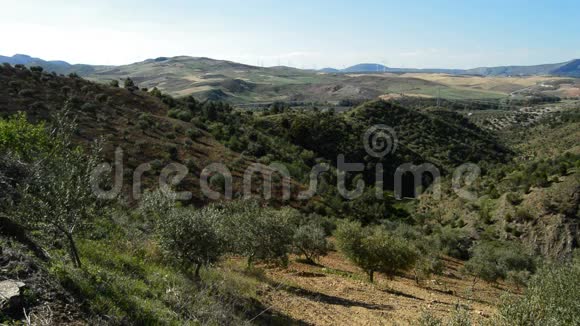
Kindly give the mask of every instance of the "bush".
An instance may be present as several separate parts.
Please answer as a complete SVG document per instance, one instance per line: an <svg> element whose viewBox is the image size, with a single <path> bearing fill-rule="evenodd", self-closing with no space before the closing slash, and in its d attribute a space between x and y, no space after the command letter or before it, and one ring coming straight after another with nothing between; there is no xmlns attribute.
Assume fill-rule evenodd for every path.
<svg viewBox="0 0 580 326"><path fill-rule="evenodd" d="M500 279L506 279L509 271L524 271L533 272L535 269L535 263L532 257L522 245L510 242L488 241L481 242L472 248L472 257L464 266L466 272L476 277L488 282L494 282Z"/></svg>
<svg viewBox="0 0 580 326"><path fill-rule="evenodd" d="M124 81L124 88L126 88L127 89L136 87L136 86L134 82L131 78L127 77Z"/></svg>
<svg viewBox="0 0 580 326"><path fill-rule="evenodd" d="M19 113L6 119L0 119L0 152L5 153L10 152L23 158L26 160L38 157L38 152L47 152L50 145L50 138L45 129L45 125L42 123L35 125L28 122L25 113Z"/></svg>
<svg viewBox="0 0 580 326"><path fill-rule="evenodd" d="M160 222L157 228L161 246L173 260L177 261L179 266L186 271L195 265L195 270L194 279L200 280L200 270L202 266L206 266L217 262L225 250L224 241L219 232L218 224L219 220L219 213L215 209L207 208L202 210L182 209L174 209L169 211Z"/></svg>
<svg viewBox="0 0 580 326"><path fill-rule="evenodd" d="M516 210L515 215L516 220L520 222L525 222L530 221L534 219L534 217L531 212L528 209L521 207Z"/></svg>
<svg viewBox="0 0 580 326"><path fill-rule="evenodd" d="M577 301L580 296L580 261L578 257L571 262L554 265L547 265L531 278L526 291L523 296L515 296L505 297L499 307L498 315L494 321L494 325L543 325L547 326L568 325L580 325L580 306Z"/></svg>
<svg viewBox="0 0 580 326"><path fill-rule="evenodd" d="M160 188L153 191L146 191L139 202L137 212L141 219L141 224L146 230L150 230L163 221L164 215L175 207L175 201L170 194L165 188Z"/></svg>
<svg viewBox="0 0 580 326"><path fill-rule="evenodd" d="M383 272L390 278L400 271L405 270L413 266L417 258L416 252L404 240L389 233L381 227L367 227L363 228L359 222L344 222L339 224L335 233L339 248L350 260L365 271L368 275L371 282L373 282L375 272Z"/></svg>
<svg viewBox="0 0 580 326"><path fill-rule="evenodd" d="M301 219L300 224L301 225L309 224L317 226L323 229L325 236L330 236L336 228L336 221L331 218L327 216L323 216L315 213L313 213L306 215L302 215Z"/></svg>
<svg viewBox="0 0 580 326"><path fill-rule="evenodd" d="M191 112L183 110L181 111L180 111L176 114L176 118L183 121L189 122L192 118L193 117L191 113Z"/></svg>
<svg viewBox="0 0 580 326"><path fill-rule="evenodd" d="M31 89L23 89L18 92L18 95L22 97L26 97L33 96L35 93L35 91Z"/></svg>
<svg viewBox="0 0 580 326"><path fill-rule="evenodd" d="M5 211L5 207L11 206L18 199L19 195L18 187L26 181L30 176L30 170L28 166L9 153L7 154L0 154L0 210Z"/></svg>
<svg viewBox="0 0 580 326"><path fill-rule="evenodd" d="M515 192L511 192L506 195L506 200L511 203L511 204L516 206L520 204L523 200L522 195L518 193Z"/></svg>
<svg viewBox="0 0 580 326"><path fill-rule="evenodd" d="M313 224L307 224L299 227L296 231L293 238L293 246L297 249L297 253L303 254L308 262L313 263L321 256L326 255L329 249L329 245L326 239L324 229L320 226Z"/></svg>
<svg viewBox="0 0 580 326"><path fill-rule="evenodd" d="M91 102L86 102L88 103L84 103L81 107L81 110L87 112L94 112L100 107L96 104Z"/></svg>
<svg viewBox="0 0 580 326"><path fill-rule="evenodd" d="M186 130L186 131L187 136L192 140L194 140L202 136L202 132L198 129L190 128Z"/></svg>
<svg viewBox="0 0 580 326"><path fill-rule="evenodd" d="M463 230L459 229L454 229L448 226L440 229L438 231L434 236L435 240L438 244L441 251L445 254L452 257L465 260L469 258L469 249L472 243L472 241L468 235Z"/></svg>

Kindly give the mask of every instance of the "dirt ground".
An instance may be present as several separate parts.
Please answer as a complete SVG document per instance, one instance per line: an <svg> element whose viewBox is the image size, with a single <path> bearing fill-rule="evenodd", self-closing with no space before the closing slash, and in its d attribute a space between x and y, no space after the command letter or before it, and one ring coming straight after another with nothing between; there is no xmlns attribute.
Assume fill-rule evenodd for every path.
<svg viewBox="0 0 580 326"><path fill-rule="evenodd" d="M383 275L375 275L375 284L369 283L364 273L345 259L340 253L334 252L320 259L319 266L308 265L293 259L287 269L267 269L266 274L274 283L263 295L263 303L271 306L271 310L311 325L416 325L418 318L426 311L440 318L446 317L460 307L468 310L473 320L477 322L490 317L495 311L495 306L504 292L514 290L500 284L493 286L480 282L476 283L472 292L473 279L463 276L460 270L462 266L461 262L451 258L445 258L446 267L443 275L434 276L417 285L412 273L389 280Z"/></svg>

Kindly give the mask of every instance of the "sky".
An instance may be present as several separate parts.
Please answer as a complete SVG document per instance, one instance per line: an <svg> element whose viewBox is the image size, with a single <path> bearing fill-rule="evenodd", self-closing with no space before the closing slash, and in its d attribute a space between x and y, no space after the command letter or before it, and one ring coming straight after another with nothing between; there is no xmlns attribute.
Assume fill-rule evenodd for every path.
<svg viewBox="0 0 580 326"><path fill-rule="evenodd" d="M471 68L483 66L522 65L563 62L580 57L580 0L558 0L552 1L524 0L407 0L403 1L345 0L280 0L216 0L206 1L166 0L162 1L108 0L91 1L85 0L0 0L0 55L26 54L48 60L62 60L74 63L113 65L127 64L155 57L184 55L208 57L264 66L286 65L301 68L345 67L359 63L381 63L390 67L417 68Z"/></svg>

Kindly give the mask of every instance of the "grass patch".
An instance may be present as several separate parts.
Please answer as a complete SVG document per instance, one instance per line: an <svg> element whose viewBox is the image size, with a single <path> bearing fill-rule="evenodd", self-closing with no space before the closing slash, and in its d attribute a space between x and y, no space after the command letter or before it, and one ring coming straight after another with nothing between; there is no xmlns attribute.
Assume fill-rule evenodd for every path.
<svg viewBox="0 0 580 326"><path fill-rule="evenodd" d="M246 312L255 310L257 281L249 277L227 270L208 269L203 272L201 284L196 284L186 275L152 258L131 251L131 247L122 242L110 241L80 240L79 247L84 264L81 269L74 268L68 264L56 261L51 268L52 273L57 276L61 283L78 297L84 299L84 308L100 322L117 324L129 322L133 324L148 325L187 325L210 324L243 324Z"/></svg>

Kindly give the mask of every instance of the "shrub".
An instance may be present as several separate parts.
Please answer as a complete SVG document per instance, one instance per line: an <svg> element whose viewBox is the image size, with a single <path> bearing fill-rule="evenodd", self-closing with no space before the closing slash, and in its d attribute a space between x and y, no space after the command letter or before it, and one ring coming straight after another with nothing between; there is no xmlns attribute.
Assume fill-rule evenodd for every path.
<svg viewBox="0 0 580 326"><path fill-rule="evenodd" d="M127 77L124 81L124 88L126 88L127 89L136 87L136 86L134 82L131 78Z"/></svg>
<svg viewBox="0 0 580 326"><path fill-rule="evenodd" d="M190 139L194 140L200 137L201 137L202 133L199 129L191 128L190 128L186 130L186 134Z"/></svg>
<svg viewBox="0 0 580 326"><path fill-rule="evenodd" d="M111 80L109 84L109 86L116 88L120 87L119 86L119 81L115 79L113 80Z"/></svg>
<svg viewBox="0 0 580 326"><path fill-rule="evenodd" d="M517 286L518 289L523 286L526 286L530 278L531 274L529 271L525 270L521 270L519 271L508 271L506 275L506 280L511 283Z"/></svg>
<svg viewBox="0 0 580 326"><path fill-rule="evenodd" d="M26 160L37 157L38 152L47 152L50 145L50 139L48 134L45 129L45 125L42 123L35 125L28 122L25 113L19 113L6 119L0 119L0 151L4 153L11 152L22 157Z"/></svg>
<svg viewBox="0 0 580 326"><path fill-rule="evenodd" d="M81 107L81 110L87 112L94 112L100 107L96 104L91 102L86 102L88 103L84 103Z"/></svg>
<svg viewBox="0 0 580 326"><path fill-rule="evenodd" d="M323 229L325 236L330 236L336 228L336 221L331 218L327 216L323 216L315 213L313 213L306 215L302 215L301 219L300 224L301 225L309 224L317 226Z"/></svg>
<svg viewBox="0 0 580 326"><path fill-rule="evenodd" d="M410 268L415 263L417 256L415 251L404 240L386 232L383 227L369 227L363 228L359 222L344 222L338 225L335 235L340 249L350 260L365 271L368 275L371 282L373 282L375 272L383 272L390 278L400 271Z"/></svg>
<svg viewBox="0 0 580 326"><path fill-rule="evenodd" d="M464 260L469 258L469 249L471 245L472 241L465 231L458 229L454 229L448 226L440 229L437 232L434 236L435 240L438 244L441 251L445 254L458 259L464 259Z"/></svg>
<svg viewBox="0 0 580 326"><path fill-rule="evenodd" d="M18 186L24 183L30 176L30 170L28 166L9 153L4 153L0 155L0 209L4 210L6 206L12 205L19 196Z"/></svg>
<svg viewBox="0 0 580 326"><path fill-rule="evenodd" d="M175 201L165 188L160 188L153 191L146 191L140 200L137 212L142 218L142 222L143 226L151 228L151 229L163 221L163 216L175 207Z"/></svg>
<svg viewBox="0 0 580 326"><path fill-rule="evenodd" d="M440 256L440 253L438 249L432 245L432 241L419 234L416 238L412 238L403 236L404 239L412 239L414 245L417 249L418 256L414 268L415 280L418 285L423 280L429 278L433 273L438 275L442 273L444 268L444 264Z"/></svg>
<svg viewBox="0 0 580 326"><path fill-rule="evenodd" d="M563 263L556 265L547 265L531 278L526 291L523 296L513 296L505 297L499 307L498 314L494 321L494 325L544 325L548 326L567 325L580 325L580 305L577 304L580 296L580 260L576 259L571 262Z"/></svg>
<svg viewBox="0 0 580 326"><path fill-rule="evenodd" d="M487 241L478 243L472 250L472 257L464 266L466 272L476 277L488 282L494 282L500 279L506 279L508 271L526 271L533 272L535 269L535 263L532 257L522 245L510 242Z"/></svg>
<svg viewBox="0 0 580 326"><path fill-rule="evenodd" d="M179 159L179 155L178 151L177 146L173 145L168 145L167 149L170 157L172 160L176 161Z"/></svg>
<svg viewBox="0 0 580 326"><path fill-rule="evenodd" d="M529 210L522 207L521 207L516 210L515 215L516 220L520 222L525 222L530 221L534 219L534 217L530 211Z"/></svg>
<svg viewBox="0 0 580 326"><path fill-rule="evenodd" d="M95 100L98 102L103 103L107 102L108 96L106 94L102 93L95 95Z"/></svg>
<svg viewBox="0 0 580 326"><path fill-rule="evenodd" d="M507 201L516 206L520 204L523 200L521 194L515 192L511 192L506 195L506 197Z"/></svg>
<svg viewBox="0 0 580 326"><path fill-rule="evenodd" d="M22 97L26 97L33 96L35 93L35 91L31 89L23 89L18 92L18 95Z"/></svg>
<svg viewBox="0 0 580 326"><path fill-rule="evenodd" d="M195 270L194 279L200 280L200 270L202 266L206 266L217 262L223 253L225 248L223 239L220 235L218 225L219 212L211 208L207 208L202 210L182 209L174 209L167 212L157 228L161 247L166 250L169 257L178 262L179 266L186 271L195 265Z"/></svg>
<svg viewBox="0 0 580 326"><path fill-rule="evenodd" d="M193 117L191 113L191 112L183 110L181 111L180 111L176 114L176 118L183 121L189 122L192 118Z"/></svg>
<svg viewBox="0 0 580 326"><path fill-rule="evenodd" d="M224 191L225 190L226 182L225 176L219 173L216 173L210 177L209 182L212 187L213 188L220 191Z"/></svg>
<svg viewBox="0 0 580 326"><path fill-rule="evenodd" d="M298 227L293 238L293 244L299 254L303 254L308 262L313 263L321 256L326 255L329 249L324 230L322 227L314 224L308 224Z"/></svg>

